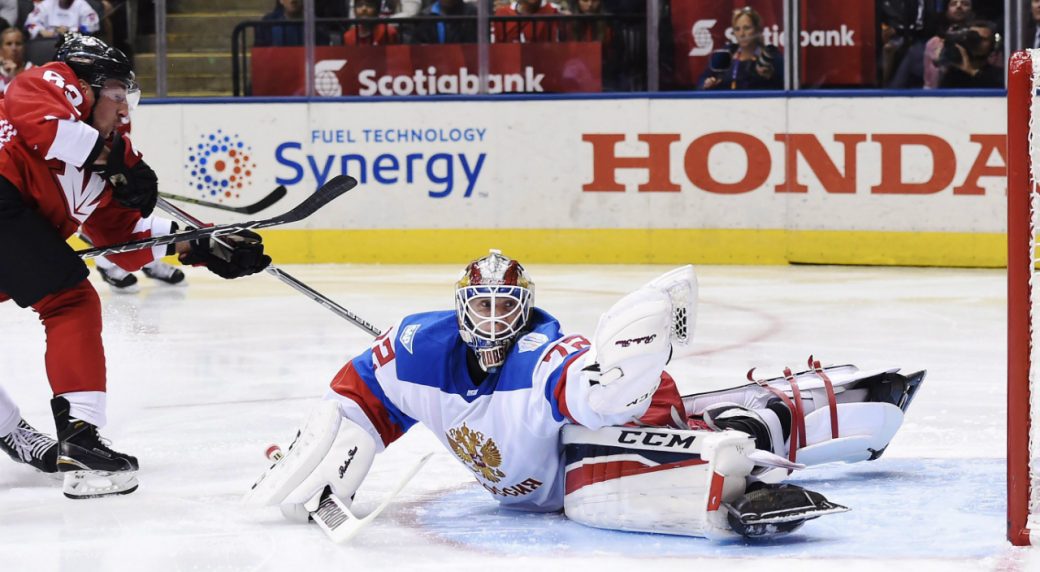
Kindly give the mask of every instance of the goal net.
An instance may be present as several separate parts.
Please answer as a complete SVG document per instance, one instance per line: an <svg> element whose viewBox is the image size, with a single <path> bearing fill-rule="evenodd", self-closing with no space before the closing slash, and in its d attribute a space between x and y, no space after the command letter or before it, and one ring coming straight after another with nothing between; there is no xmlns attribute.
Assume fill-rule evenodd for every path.
<svg viewBox="0 0 1040 572"><path fill-rule="evenodd" d="M1033 430L1031 419L1040 419L1040 393L1032 391L1040 379L1040 312L1040 284L1034 284L1039 202L1036 184L1040 181L1040 78L1040 50L1028 50L1014 53L1009 64L1008 95L1008 271L1008 437L1007 441L1008 469L1007 485L1008 503L1008 538L1015 545L1040 545L1040 435L1040 424Z"/></svg>

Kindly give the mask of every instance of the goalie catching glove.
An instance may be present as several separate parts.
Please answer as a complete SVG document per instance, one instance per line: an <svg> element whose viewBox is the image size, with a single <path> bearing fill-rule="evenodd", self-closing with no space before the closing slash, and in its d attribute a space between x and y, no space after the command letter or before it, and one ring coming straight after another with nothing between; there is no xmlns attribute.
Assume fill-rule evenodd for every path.
<svg viewBox="0 0 1040 572"><path fill-rule="evenodd" d="M264 270L271 262L271 257L265 254L261 236L251 231L244 230L231 234L205 238L190 242L189 250L180 254L179 259L182 264L197 266L204 266L214 273L226 279L233 279L253 274Z"/></svg>
<svg viewBox="0 0 1040 572"><path fill-rule="evenodd" d="M156 204L158 196L158 180L155 172L131 149L128 160L126 137L117 134L110 150L106 164L102 168L101 173L111 186L114 199L123 206L140 211L142 217L150 216Z"/></svg>

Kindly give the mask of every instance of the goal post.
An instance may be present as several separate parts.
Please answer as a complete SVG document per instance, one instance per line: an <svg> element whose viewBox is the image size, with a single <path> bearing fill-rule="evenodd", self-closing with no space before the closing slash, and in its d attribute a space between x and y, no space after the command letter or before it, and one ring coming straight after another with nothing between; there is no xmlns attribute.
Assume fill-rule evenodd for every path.
<svg viewBox="0 0 1040 572"><path fill-rule="evenodd" d="M1040 457L1040 442L1032 436L1031 418L1037 410L1031 390L1037 376L1033 364L1033 281L1035 262L1036 194L1034 190L1040 168L1040 137L1033 141L1035 116L1040 113L1036 91L1040 85L1040 49L1015 52L1009 62L1007 105L1007 167L1008 171L1007 250L1007 347L1007 506L1008 538L1015 545L1040 544L1040 523L1032 515L1040 515L1039 491Z"/></svg>

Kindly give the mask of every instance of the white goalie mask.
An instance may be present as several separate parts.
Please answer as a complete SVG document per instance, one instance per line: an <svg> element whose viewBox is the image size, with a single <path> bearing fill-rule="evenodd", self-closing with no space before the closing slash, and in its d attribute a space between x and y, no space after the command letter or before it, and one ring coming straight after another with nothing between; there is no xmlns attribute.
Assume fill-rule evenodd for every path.
<svg viewBox="0 0 1040 572"><path fill-rule="evenodd" d="M527 327L534 298L534 284L518 262L502 255L499 250L491 250L488 255L472 262L465 268L456 285L456 312L460 335L464 342L475 352L484 371L501 366L510 347Z"/></svg>

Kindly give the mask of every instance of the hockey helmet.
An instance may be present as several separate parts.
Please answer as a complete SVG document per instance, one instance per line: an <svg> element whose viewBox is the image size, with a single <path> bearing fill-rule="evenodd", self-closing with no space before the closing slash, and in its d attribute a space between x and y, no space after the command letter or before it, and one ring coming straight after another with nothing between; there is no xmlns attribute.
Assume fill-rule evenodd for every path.
<svg viewBox="0 0 1040 572"><path fill-rule="evenodd" d="M501 366L509 349L515 341L527 328L534 299L534 284L520 263L501 254L499 250L492 249L488 255L467 265L456 284L456 313L461 338L476 354L483 369L487 371Z"/></svg>
<svg viewBox="0 0 1040 572"><path fill-rule="evenodd" d="M98 38L74 33L64 35L57 48L55 59L68 65L78 77L93 87L96 98L109 80L115 80L125 85L132 108L140 92L129 58L120 50L110 46Z"/></svg>

